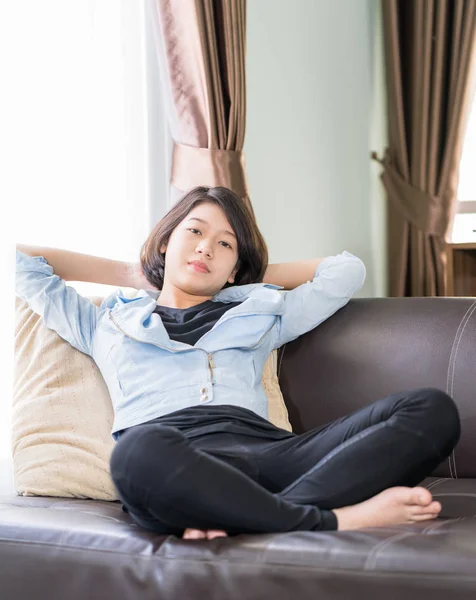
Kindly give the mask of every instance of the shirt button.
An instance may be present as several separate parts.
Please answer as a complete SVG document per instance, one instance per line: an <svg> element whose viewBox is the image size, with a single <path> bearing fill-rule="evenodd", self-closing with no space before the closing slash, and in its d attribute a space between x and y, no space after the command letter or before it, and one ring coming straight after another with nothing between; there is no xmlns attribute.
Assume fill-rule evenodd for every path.
<svg viewBox="0 0 476 600"><path fill-rule="evenodd" d="M205 402L207 400L208 396L207 394L202 394L200 397L200 401L203 402Z"/></svg>
<svg viewBox="0 0 476 600"><path fill-rule="evenodd" d="M205 394L207 392L207 388L205 387L204 387L200 389L201 393L201 394Z"/></svg>

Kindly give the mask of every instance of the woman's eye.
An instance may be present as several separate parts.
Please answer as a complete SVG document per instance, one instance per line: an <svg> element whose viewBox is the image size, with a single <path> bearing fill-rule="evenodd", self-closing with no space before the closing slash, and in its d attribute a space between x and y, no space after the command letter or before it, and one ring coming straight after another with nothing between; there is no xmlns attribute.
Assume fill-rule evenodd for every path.
<svg viewBox="0 0 476 600"><path fill-rule="evenodd" d="M193 228L189 228L188 230L193 233L196 232L201 233L200 230ZM224 242L222 243L227 245L225 246L231 249L233 248L227 242Z"/></svg>

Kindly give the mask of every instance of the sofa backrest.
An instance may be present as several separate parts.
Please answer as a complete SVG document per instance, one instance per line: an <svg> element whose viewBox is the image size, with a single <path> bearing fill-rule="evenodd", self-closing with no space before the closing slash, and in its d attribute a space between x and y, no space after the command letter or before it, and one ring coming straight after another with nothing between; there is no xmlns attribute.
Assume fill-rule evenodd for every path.
<svg viewBox="0 0 476 600"><path fill-rule="evenodd" d="M278 374L293 430L299 433L341 417L372 402L395 392L423 387L436 387L448 393L455 401L459 409L462 423L462 434L454 455L440 465L432 475L447 477L476 477L476 298L431 298L394 298L352 299L346 306L313 330L281 348L278 354Z"/></svg>

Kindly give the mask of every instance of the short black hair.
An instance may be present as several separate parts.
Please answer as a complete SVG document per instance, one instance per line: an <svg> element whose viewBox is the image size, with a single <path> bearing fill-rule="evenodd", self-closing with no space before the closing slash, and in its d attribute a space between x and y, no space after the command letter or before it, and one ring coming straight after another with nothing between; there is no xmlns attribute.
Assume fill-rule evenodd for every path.
<svg viewBox="0 0 476 600"><path fill-rule="evenodd" d="M241 198L230 189L220 186L215 187L199 186L192 189L179 200L156 225L141 248L140 259L143 272L147 280L160 291L163 287L165 264L165 255L160 252L160 248L167 245L173 231L193 209L201 203L208 202L214 203L223 210L237 238L238 248L238 270L236 274L234 283L226 282L222 289L234 285L242 285L262 282L268 263L268 250L264 239L256 223L254 216Z"/></svg>

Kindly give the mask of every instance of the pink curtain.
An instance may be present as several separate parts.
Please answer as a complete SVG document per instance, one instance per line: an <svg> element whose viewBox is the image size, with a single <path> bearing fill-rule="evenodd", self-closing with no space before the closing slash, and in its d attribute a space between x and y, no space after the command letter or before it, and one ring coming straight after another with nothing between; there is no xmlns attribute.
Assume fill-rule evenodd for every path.
<svg viewBox="0 0 476 600"><path fill-rule="evenodd" d="M246 25L246 0L156 0L157 14L157 32L156 41L169 122L174 142L171 173L171 193L173 202L187 190L197 185L224 186L231 188L244 200L253 212L248 193L243 152L246 114L245 55Z"/></svg>

